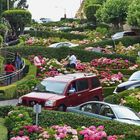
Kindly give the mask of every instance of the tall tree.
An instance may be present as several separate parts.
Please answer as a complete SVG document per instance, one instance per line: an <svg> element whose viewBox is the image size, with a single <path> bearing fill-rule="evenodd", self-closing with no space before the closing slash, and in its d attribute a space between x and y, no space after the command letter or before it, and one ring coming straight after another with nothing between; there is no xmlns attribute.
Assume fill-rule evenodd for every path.
<svg viewBox="0 0 140 140"><path fill-rule="evenodd" d="M131 4L130 6L129 4L127 19L127 21L130 25L140 27L140 1L138 0L133 0Z"/></svg>
<svg viewBox="0 0 140 140"><path fill-rule="evenodd" d="M96 26L96 16L95 15L98 8L99 10L100 5L98 4L92 4L94 5L87 6L85 9L85 14L88 20L89 21L93 22Z"/></svg>
<svg viewBox="0 0 140 140"><path fill-rule="evenodd" d="M122 27L123 24L126 20L128 8L129 3L130 5L130 0L108 0L98 9L100 10L97 10L96 16L98 20L108 23L112 23L116 28Z"/></svg>
<svg viewBox="0 0 140 140"><path fill-rule="evenodd" d="M17 8L22 9L27 9L28 8L27 1L28 0L19 0L17 4Z"/></svg>
<svg viewBox="0 0 140 140"><path fill-rule="evenodd" d="M29 11L23 10L6 10L8 11L3 12L2 16L8 21L12 29L13 33L13 35L16 35L17 37L18 33L19 31L21 35L22 34L24 30L25 25L30 24L31 20L31 13Z"/></svg>

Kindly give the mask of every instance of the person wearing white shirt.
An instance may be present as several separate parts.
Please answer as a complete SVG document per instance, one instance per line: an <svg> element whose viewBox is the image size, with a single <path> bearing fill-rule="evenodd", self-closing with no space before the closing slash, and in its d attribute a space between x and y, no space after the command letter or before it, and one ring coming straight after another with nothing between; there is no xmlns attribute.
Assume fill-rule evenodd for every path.
<svg viewBox="0 0 140 140"><path fill-rule="evenodd" d="M71 55L69 58L69 65L71 68L75 68L76 67L77 59L75 55Z"/></svg>

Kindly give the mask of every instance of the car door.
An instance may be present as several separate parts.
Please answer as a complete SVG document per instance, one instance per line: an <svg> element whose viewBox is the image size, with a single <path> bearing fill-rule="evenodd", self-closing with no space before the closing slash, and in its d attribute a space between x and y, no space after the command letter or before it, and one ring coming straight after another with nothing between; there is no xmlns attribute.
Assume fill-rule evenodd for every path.
<svg viewBox="0 0 140 140"><path fill-rule="evenodd" d="M78 79L76 80L71 83L70 84L67 91L68 95L68 97L67 101L69 105L69 106L73 106L78 105L86 101L86 99L85 99L88 94L87 93L89 89L88 88L88 83L87 79ZM71 84L73 84L75 89L76 89L74 93L69 93L69 90L71 86Z"/></svg>
<svg viewBox="0 0 140 140"><path fill-rule="evenodd" d="M89 83L87 78L82 78L84 79L78 79L76 82L77 91L78 99L80 100L76 101L80 104L85 102L88 101L89 86Z"/></svg>
<svg viewBox="0 0 140 140"><path fill-rule="evenodd" d="M100 116L98 116L102 119L105 119L112 120L112 118L115 118L115 113L114 115L113 111L109 105L104 104L100 104L100 108L99 113Z"/></svg>

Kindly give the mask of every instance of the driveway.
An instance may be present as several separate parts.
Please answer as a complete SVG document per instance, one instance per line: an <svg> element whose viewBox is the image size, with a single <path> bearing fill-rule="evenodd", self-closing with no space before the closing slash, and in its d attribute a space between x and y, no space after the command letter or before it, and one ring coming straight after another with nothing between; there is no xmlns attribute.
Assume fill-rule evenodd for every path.
<svg viewBox="0 0 140 140"><path fill-rule="evenodd" d="M4 106L9 105L16 106L17 102L18 104L18 99L14 99L10 100L0 101L0 106Z"/></svg>

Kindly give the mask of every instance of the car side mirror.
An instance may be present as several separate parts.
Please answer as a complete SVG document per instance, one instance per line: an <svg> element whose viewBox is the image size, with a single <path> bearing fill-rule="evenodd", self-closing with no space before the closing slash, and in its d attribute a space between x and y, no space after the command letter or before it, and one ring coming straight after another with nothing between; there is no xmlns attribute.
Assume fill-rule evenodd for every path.
<svg viewBox="0 0 140 140"><path fill-rule="evenodd" d="M112 118L112 119L115 118L114 114L110 113L107 113L106 116Z"/></svg>

